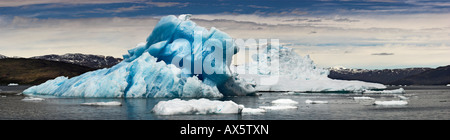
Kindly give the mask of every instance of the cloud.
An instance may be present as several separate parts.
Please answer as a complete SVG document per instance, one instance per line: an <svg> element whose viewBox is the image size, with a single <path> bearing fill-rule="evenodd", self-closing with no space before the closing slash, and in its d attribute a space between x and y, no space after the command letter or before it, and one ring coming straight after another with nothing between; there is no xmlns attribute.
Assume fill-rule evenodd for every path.
<svg viewBox="0 0 450 140"><path fill-rule="evenodd" d="M273 7L264 6L252 5L247 5L247 7L261 9L269 9Z"/></svg>
<svg viewBox="0 0 450 140"><path fill-rule="evenodd" d="M180 7L184 7L188 6L188 2L183 3L179 2L155 2L151 1L135 0L4 0L0 1L0 7L14 7L31 5L44 4L103 4L124 3L130 3L143 4L147 4L148 6L165 7L176 7L174 6Z"/></svg>
<svg viewBox="0 0 450 140"><path fill-rule="evenodd" d="M111 9L109 9L97 8L90 11L84 12L87 13L117 13L128 12L142 10L148 6L131 6L129 7L122 7ZM82 11L81 13L83 13Z"/></svg>
<svg viewBox="0 0 450 140"><path fill-rule="evenodd" d="M308 21L308 19L300 18L293 18L295 19L291 19L281 20L284 22L297 22Z"/></svg>
<svg viewBox="0 0 450 140"><path fill-rule="evenodd" d="M43 4L52 4L56 3L63 4L101 4L120 3L124 3L137 2L140 0L4 0L0 1L0 7L14 7L30 5Z"/></svg>
<svg viewBox="0 0 450 140"><path fill-rule="evenodd" d="M388 53L382 52L384 53L373 53L370 55L376 55L383 56L394 55L394 53Z"/></svg>
<svg viewBox="0 0 450 140"><path fill-rule="evenodd" d="M334 19L334 21L339 22L359 22L359 20L353 20L346 18L337 18L339 19Z"/></svg>
<svg viewBox="0 0 450 140"><path fill-rule="evenodd" d="M313 20L309 20L306 22L322 22L322 20L320 19L317 19Z"/></svg>
<svg viewBox="0 0 450 140"><path fill-rule="evenodd" d="M188 2L184 3L176 2L155 2L151 1L149 2L145 2L145 4L154 5L152 6L161 7L185 7L189 5L189 3Z"/></svg>
<svg viewBox="0 0 450 140"><path fill-rule="evenodd" d="M3 55L27 57L49 54L81 53L92 54L109 55L119 57L129 49L134 48L137 43L145 42L146 37L150 34L159 19L151 18L99 18L77 19L40 19L32 18L16 17L7 23L8 25L0 27L0 39L0 51Z"/></svg>
<svg viewBox="0 0 450 140"><path fill-rule="evenodd" d="M259 14L273 16L299 16L308 14L309 12L305 10L303 10L299 8L294 8L296 9L282 10L284 11L272 12L255 12L255 14Z"/></svg>

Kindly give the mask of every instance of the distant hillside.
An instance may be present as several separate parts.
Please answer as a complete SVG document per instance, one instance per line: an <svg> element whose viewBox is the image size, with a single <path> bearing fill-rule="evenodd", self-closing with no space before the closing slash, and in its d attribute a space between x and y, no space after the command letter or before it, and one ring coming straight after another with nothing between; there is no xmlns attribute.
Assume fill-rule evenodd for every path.
<svg viewBox="0 0 450 140"><path fill-rule="evenodd" d="M338 68L330 68L330 73L328 77L333 79L348 80L358 80L362 81L380 83L388 85L392 84L392 82L402 79L409 76L418 74L426 71L432 69L430 68L416 68L394 69L373 70L359 69L349 69L341 67L336 67Z"/></svg>
<svg viewBox="0 0 450 140"><path fill-rule="evenodd" d="M53 79L59 76L65 76L72 77L77 76L86 72L94 70L93 68L62 62L58 62L45 60L32 59L18 58L8 58L4 59L0 59L0 84L4 85L9 83L30 84L39 84L44 82L50 79Z"/></svg>
<svg viewBox="0 0 450 140"><path fill-rule="evenodd" d="M103 68L107 68L113 66L122 61L122 59L120 58L115 58L111 56L94 55L84 54L74 53L76 54L53 55L55 54L49 55L31 57L31 59L38 59L56 61L65 62L79 65L97 69Z"/></svg>
<svg viewBox="0 0 450 140"><path fill-rule="evenodd" d="M0 54L0 59L8 58L8 57Z"/></svg>
<svg viewBox="0 0 450 140"><path fill-rule="evenodd" d="M431 69L415 75L409 76L399 80L392 82L392 84L399 85L445 85L450 84L450 65L448 66L439 67L435 69Z"/></svg>

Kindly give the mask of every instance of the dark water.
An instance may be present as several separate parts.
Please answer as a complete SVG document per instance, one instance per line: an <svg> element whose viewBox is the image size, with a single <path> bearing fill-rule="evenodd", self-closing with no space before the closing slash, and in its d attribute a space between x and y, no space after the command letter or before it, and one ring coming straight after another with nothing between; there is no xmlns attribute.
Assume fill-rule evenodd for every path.
<svg viewBox="0 0 450 140"><path fill-rule="evenodd" d="M4 91L19 90L25 87L1 87L3 94L0 94L0 119L35 119L42 120L51 119L64 120L69 119L82 120L89 119L87 120L98 119L103 120L107 119L120 120L157 120L164 119L213 120L217 119L224 120L270 120L274 119L279 120L304 120L327 119L431 119L450 120L450 88L443 86L430 86L422 87L409 87L405 88L406 92L403 96L408 97L408 105L400 106L376 106L372 105L373 101L356 101L349 97L360 97L362 94L338 94L328 93L324 94L312 93L305 94L299 93L292 94L280 93L264 93L260 96L228 97L218 100L231 100L246 107L253 108L257 108L260 106L270 106L272 101L278 99L291 99L298 102L297 109L278 110L268 111L265 113L259 114L207 115L184 115L162 116L156 115L150 111L159 101L170 100L166 98L152 99L148 99L82 98L47 98L43 101L21 101L26 96L11 94L13 93ZM122 103L122 106L82 106L81 103L92 102L106 102L108 101L118 101ZM401 100L396 96L391 94L387 95L373 94L368 96L380 100ZM315 100L328 101L328 104L306 104L304 100Z"/></svg>

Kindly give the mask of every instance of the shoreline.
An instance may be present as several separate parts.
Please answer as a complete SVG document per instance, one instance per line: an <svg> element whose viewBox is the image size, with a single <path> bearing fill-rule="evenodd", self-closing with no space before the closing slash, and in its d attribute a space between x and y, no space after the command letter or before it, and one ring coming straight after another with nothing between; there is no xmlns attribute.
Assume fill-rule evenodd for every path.
<svg viewBox="0 0 450 140"><path fill-rule="evenodd" d="M28 88L34 85L20 85L18 86L0 86L0 95L13 95L21 93Z"/></svg>

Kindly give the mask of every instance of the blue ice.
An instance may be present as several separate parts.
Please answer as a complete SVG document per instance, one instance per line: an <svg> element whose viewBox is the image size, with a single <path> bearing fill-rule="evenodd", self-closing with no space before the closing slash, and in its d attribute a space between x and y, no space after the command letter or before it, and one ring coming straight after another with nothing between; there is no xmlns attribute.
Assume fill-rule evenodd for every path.
<svg viewBox="0 0 450 140"><path fill-rule="evenodd" d="M213 27L209 30L196 25L193 21L189 20L190 15L182 15L178 17L171 15L162 18L155 27L151 35L147 38L146 43L138 44L135 48L128 50L128 54L124 55L124 61L112 67L85 73L79 76L71 78L61 77L51 80L39 85L28 88L23 93L29 95L46 95L76 97L102 97L135 98L172 97L217 97L254 94L256 90L242 82L236 77L232 75L229 67L231 63L232 56L238 52L238 48L231 43L231 37L227 34Z"/></svg>

